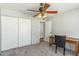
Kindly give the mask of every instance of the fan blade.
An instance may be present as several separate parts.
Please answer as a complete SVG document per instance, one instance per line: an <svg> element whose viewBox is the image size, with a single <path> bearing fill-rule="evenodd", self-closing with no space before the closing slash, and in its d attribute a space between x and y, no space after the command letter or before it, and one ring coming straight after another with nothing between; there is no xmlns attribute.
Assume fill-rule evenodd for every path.
<svg viewBox="0 0 79 59"><path fill-rule="evenodd" d="M58 13L58 11L44 11L47 13L54 14Z"/></svg>
<svg viewBox="0 0 79 59"><path fill-rule="evenodd" d="M47 10L50 5L46 3L45 2L43 9L44 11Z"/></svg>
<svg viewBox="0 0 79 59"><path fill-rule="evenodd" d="M41 13L38 13L33 16L34 17L35 17Z"/></svg>
<svg viewBox="0 0 79 59"><path fill-rule="evenodd" d="M28 9L26 10L29 11L39 12L40 11Z"/></svg>

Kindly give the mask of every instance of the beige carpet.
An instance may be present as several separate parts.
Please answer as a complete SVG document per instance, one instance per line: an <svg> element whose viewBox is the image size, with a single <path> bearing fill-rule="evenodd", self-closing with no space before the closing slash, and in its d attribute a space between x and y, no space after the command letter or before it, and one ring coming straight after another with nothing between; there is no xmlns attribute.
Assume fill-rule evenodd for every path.
<svg viewBox="0 0 79 59"><path fill-rule="evenodd" d="M60 48L58 48L58 52L56 54L55 51L55 45L52 45L50 48L47 42L41 42L41 43L27 46L14 49L9 50L2 52L2 56L63 56L63 50ZM72 51L66 49L65 55L68 56L75 56L75 53Z"/></svg>

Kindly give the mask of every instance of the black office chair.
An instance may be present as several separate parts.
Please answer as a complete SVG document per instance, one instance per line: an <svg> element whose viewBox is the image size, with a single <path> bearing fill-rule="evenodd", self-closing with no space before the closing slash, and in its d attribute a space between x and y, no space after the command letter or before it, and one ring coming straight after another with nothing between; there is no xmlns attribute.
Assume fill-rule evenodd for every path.
<svg viewBox="0 0 79 59"><path fill-rule="evenodd" d="M57 53L57 47L63 48L63 55L65 55L65 46L66 36L55 35L55 42L56 48L55 49L55 53Z"/></svg>

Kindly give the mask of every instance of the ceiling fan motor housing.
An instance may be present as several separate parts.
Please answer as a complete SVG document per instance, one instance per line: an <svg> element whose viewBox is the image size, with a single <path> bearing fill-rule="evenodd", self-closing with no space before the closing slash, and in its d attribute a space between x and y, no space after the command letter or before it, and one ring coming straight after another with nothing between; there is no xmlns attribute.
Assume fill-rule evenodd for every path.
<svg viewBox="0 0 79 59"><path fill-rule="evenodd" d="M40 6L39 11L41 12L45 11L43 10L44 6L44 3L40 3Z"/></svg>
<svg viewBox="0 0 79 59"><path fill-rule="evenodd" d="M40 3L40 6L44 6L44 3Z"/></svg>
<svg viewBox="0 0 79 59"><path fill-rule="evenodd" d="M39 10L41 12L43 12L43 7L40 7Z"/></svg>

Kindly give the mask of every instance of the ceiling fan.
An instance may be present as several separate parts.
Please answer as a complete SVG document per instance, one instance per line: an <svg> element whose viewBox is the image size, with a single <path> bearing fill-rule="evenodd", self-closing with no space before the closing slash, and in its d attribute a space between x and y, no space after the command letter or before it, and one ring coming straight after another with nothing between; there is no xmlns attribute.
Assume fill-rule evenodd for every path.
<svg viewBox="0 0 79 59"><path fill-rule="evenodd" d="M55 11L51 10L52 11L48 10L47 9L51 6L47 3L40 3L40 5L39 10L37 10L27 9L27 11L39 12L32 17L36 17L37 16L43 18L43 21L46 17L47 19L47 14L57 14L58 12L59 11Z"/></svg>

